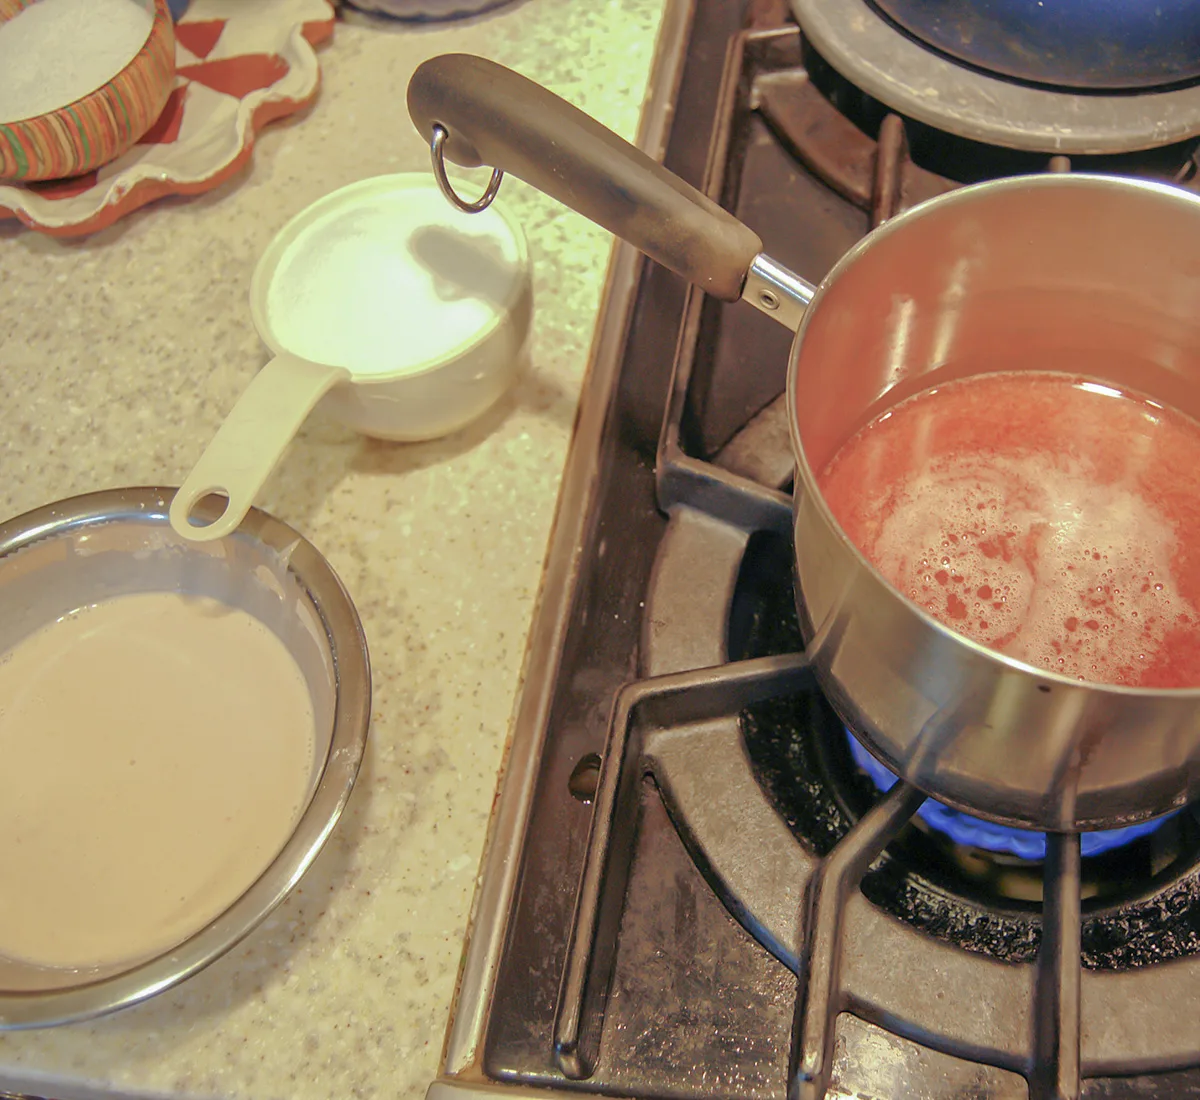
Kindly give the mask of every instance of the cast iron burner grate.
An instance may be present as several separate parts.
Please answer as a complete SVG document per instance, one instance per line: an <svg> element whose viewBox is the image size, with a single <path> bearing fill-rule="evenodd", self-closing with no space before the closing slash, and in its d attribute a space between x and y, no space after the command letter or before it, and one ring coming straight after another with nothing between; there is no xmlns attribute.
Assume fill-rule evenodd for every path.
<svg viewBox="0 0 1200 1100"><path fill-rule="evenodd" d="M621 690L612 713L554 1020L555 1062L569 1080L587 1079L597 1062L629 871L628 833L643 775L651 775L689 853L733 916L799 977L787 1089L790 1100L823 1099L832 1075L837 1019L845 1011L934 1050L1025 1075L1035 1100L1078 1098L1084 1078L1191 1066L1200 1047L1200 1024L1186 1008L1200 975L1200 823L1189 810L1119 848L1084 859L1078 836L1050 835L1040 862L988 853L932 830L917 815L926 796L901 781L883 796L855 763L841 724L817 691L791 608L789 454L781 398L746 409L731 431L712 427L706 412L722 408L721 379L698 363L724 341L739 341L737 315L692 289L687 296L656 467L657 504L670 517L646 600L641 679ZM953 184L913 165L899 116L883 120L878 146L833 110L796 63L800 39L793 29L740 36L727 64L723 95L735 100L715 138L705 190L745 217L739 179L773 156L771 138L811 167L836 146L839 162L821 178L869 212L872 225ZM831 126L840 133L814 153L806 138Z"/></svg>
<svg viewBox="0 0 1200 1100"><path fill-rule="evenodd" d="M855 761L840 721L822 697L801 651L791 588L791 454L782 392L790 335L755 311L714 301L621 250L571 461L538 623L500 807L503 844L492 845L447 1060L468 1082L581 1094L758 1100L823 1100L831 1082L840 1096L1005 1097L1063 1100L1196 1094L1200 1080L1200 822L1191 808L1115 850L1085 857L1076 838L1051 836L1039 861L956 842L920 818L924 795L900 782L883 796ZM780 261L815 282L872 227L913 204L980 176L1080 166L1061 157L999 153L928 131L837 84L792 23L736 33L738 13L721 0L690 2L679 94L672 97L665 161L756 230ZM1140 161L1144 173L1186 183L1195 148L1182 144ZM781 12L784 0L752 0L752 12ZM722 80L714 76L733 34Z"/></svg>

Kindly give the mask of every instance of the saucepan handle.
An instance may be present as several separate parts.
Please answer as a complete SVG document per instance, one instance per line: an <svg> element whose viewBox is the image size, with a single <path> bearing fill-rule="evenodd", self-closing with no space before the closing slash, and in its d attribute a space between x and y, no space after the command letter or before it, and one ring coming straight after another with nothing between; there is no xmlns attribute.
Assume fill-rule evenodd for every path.
<svg viewBox="0 0 1200 1100"><path fill-rule="evenodd" d="M408 87L408 110L419 131L432 143L437 126L446 132L438 151L465 168L487 165L523 180L599 224L712 295L731 301L741 298L750 267L763 249L760 237L719 206L601 124L541 86L508 69L478 56L451 53L428 60L417 69Z"/></svg>

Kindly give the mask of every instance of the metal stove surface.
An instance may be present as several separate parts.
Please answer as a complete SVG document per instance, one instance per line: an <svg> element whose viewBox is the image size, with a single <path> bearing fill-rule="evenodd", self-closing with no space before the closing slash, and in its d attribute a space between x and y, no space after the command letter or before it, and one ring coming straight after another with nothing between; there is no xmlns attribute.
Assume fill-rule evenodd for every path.
<svg viewBox="0 0 1200 1100"><path fill-rule="evenodd" d="M780 402L791 335L755 311L710 301L623 247L615 251L602 323L567 470L504 781L497 801L443 1065L429 1100L496 1094L778 1098L826 1095L869 1098L1066 1097L1095 1097L1200 1096L1200 1015L1200 905L1196 905L1200 826L1191 814L1104 861L1079 860L1079 845L1052 839L1045 866L986 859L907 823L923 799L902 785L881 800L853 765L835 720L809 681L790 608L790 450ZM969 156L942 173L913 162L906 123L894 114L856 125L834 106L854 93L836 84L774 0L740 6L717 0L672 0L639 144L736 211L782 261L815 282L871 225L981 169ZM1143 169L1186 179L1191 147Z"/></svg>
<svg viewBox="0 0 1200 1100"><path fill-rule="evenodd" d="M1172 83L1133 94L1097 88L1053 87L1004 77L977 65L967 65L911 36L879 11L881 6L871 0L793 0L802 26L822 54L855 84L894 109L955 135L1017 149L1064 154L1097 154L1147 149L1188 138L1200 132L1200 88L1194 81L1195 42L1194 11L1168 10L1164 21L1174 18L1178 28L1176 43L1180 54L1188 59ZM1125 42L1117 37L1096 48L1099 73L1094 78L1103 86L1105 69L1116 69ZM970 27L971 19L965 11L959 17L960 53L969 54L981 47L982 27ZM1126 4L1098 4L1085 24L1098 36L1112 32L1108 20ZM1084 45L1067 39L1053 56L1060 65ZM1016 18L1019 23L1037 22L1040 14L1031 2ZM1003 4L974 4L994 17ZM1033 50L1013 52L1029 65ZM1129 38L1129 27L1116 32Z"/></svg>

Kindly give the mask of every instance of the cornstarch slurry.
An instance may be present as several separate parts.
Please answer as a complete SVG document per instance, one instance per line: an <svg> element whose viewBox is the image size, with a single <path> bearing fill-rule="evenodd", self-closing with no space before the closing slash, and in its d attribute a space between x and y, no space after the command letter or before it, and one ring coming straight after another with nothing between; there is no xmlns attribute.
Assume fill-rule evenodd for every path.
<svg viewBox="0 0 1200 1100"><path fill-rule="evenodd" d="M303 674L284 644L258 619L209 598L153 593L117 597L73 613L21 640L0 662L0 956L54 968L87 968L153 956L178 944L229 907L260 875L283 847L303 809L312 773L315 738L313 706Z"/></svg>

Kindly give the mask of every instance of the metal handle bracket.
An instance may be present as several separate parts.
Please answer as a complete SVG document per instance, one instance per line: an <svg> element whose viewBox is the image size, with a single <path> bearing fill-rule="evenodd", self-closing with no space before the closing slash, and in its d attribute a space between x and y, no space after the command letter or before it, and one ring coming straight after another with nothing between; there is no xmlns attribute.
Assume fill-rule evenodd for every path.
<svg viewBox="0 0 1200 1100"><path fill-rule="evenodd" d="M483 194L473 202L469 202L458 195L447 175L445 165L444 145L449 135L447 129L440 124L435 123L432 129L431 154L432 166L435 178L444 196L458 209L469 214L480 213L490 206L497 194L504 175L503 171L497 168L493 168L490 180Z"/></svg>

